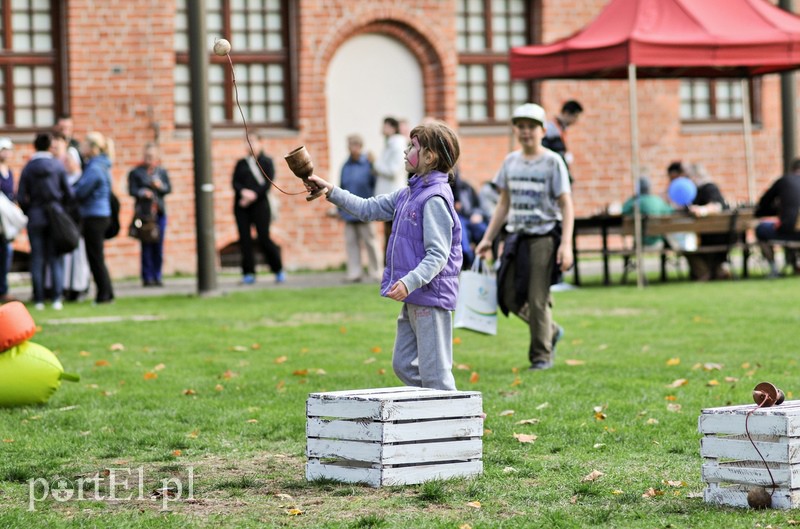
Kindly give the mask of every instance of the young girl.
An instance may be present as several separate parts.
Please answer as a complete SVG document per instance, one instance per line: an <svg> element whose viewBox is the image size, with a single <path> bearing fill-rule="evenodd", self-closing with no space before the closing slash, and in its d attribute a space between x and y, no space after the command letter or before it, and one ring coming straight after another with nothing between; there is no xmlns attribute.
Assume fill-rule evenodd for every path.
<svg viewBox="0 0 800 529"><path fill-rule="evenodd" d="M455 308L458 286L458 277L462 262L461 227L453 203L451 184L453 177L451 172L460 154L458 139L454 132L440 121L414 127L410 134L411 141L405 152L405 167L411 175L405 188L386 194L364 199L349 193L314 175L308 179L325 188L328 200L365 221L394 221L386 252L386 263L381 286L381 295L404 303L397 322L397 334L393 355L393 369L402 382L410 386L449 390L456 390L452 370L452 332L451 313Z"/></svg>

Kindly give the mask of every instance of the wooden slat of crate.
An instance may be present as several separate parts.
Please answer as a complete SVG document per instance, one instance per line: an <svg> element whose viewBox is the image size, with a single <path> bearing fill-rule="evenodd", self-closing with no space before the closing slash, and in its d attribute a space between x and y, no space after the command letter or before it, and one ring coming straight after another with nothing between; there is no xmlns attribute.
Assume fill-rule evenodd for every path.
<svg viewBox="0 0 800 529"><path fill-rule="evenodd" d="M451 441L442 441L396 444L384 444L376 442L365 442L329 439L320 439L308 438L307 443L307 456L310 458L355 461L385 465L395 465L476 459L480 458L482 454L482 443L480 438Z"/></svg>
<svg viewBox="0 0 800 529"><path fill-rule="evenodd" d="M749 412L753 411L746 423L750 432L754 435L759 434L792 437L800 437L800 401L788 401L778 406L758 409L755 405L744 405L704 409L698 420L698 429L700 433L709 434L745 434L745 420Z"/></svg>
<svg viewBox="0 0 800 529"><path fill-rule="evenodd" d="M366 392L353 394L349 392L319 393L310 394L307 403L307 417L329 417L345 419L370 419L378 421L391 421L479 416L482 411L482 400L480 392L463 392L428 390L414 387L411 391L400 387L401 391Z"/></svg>
<svg viewBox="0 0 800 529"><path fill-rule="evenodd" d="M307 421L307 438L330 438L343 440L374 441L386 443L425 440L472 437L479 437L483 435L483 422L481 418L460 418L413 422L393 423L385 423L370 421L336 420L327 420L316 417L309 417Z"/></svg>
<svg viewBox="0 0 800 529"><path fill-rule="evenodd" d="M703 437L701 441L701 456L708 458L715 458L737 460L747 460L760 461L761 459L749 439L735 439L723 437ZM797 461L800 454L800 440L788 442L783 438L784 442L762 442L754 439L755 444L766 462L788 463Z"/></svg>
<svg viewBox="0 0 800 529"><path fill-rule="evenodd" d="M779 464L770 464L769 473L762 461L738 461L722 462L707 460L702 467L702 479L707 483L732 483L748 485L772 486L772 478L777 486L790 489L800 489L800 464L789 465Z"/></svg>
<svg viewBox="0 0 800 529"><path fill-rule="evenodd" d="M747 496L750 486L717 487L714 483L704 490L704 501L708 503L714 503L736 507L749 507ZM800 505L800 491L789 491L785 489L777 489L772 495L772 502L771 507L775 509L790 509ZM772 492L772 487L766 487L768 492Z"/></svg>
<svg viewBox="0 0 800 529"><path fill-rule="evenodd" d="M315 459L310 459L306 466L306 479L311 480L323 478L332 479L348 483L363 483L373 487L416 484L435 479L448 479L454 477L470 477L480 475L483 469L483 461L477 460L460 462L440 463L433 465L419 465L400 467L367 467L349 466L343 462L335 463L325 463Z"/></svg>

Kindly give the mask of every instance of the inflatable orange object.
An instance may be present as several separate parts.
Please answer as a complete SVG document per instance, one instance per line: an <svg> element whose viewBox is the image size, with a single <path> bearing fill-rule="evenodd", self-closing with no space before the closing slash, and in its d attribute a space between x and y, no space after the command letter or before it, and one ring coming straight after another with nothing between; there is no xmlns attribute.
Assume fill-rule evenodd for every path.
<svg viewBox="0 0 800 529"><path fill-rule="evenodd" d="M4 351L12 347L16 346L33 337L36 331L36 325L30 313L23 303L17 301L13 301L0 305L0 351Z"/></svg>

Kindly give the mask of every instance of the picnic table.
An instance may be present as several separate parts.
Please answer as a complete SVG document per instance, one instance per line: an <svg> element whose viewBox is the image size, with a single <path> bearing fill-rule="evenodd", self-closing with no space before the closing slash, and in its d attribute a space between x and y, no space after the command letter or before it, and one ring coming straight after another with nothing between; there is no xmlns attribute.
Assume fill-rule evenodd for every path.
<svg viewBox="0 0 800 529"><path fill-rule="evenodd" d="M700 247L693 252L728 251L736 246L742 249L742 275L748 278L748 267L747 262L751 252L746 233L755 227L758 221L754 215L754 208L742 207L702 216L695 216L683 211L661 216L642 216L642 236L660 236L678 233L695 233L699 235L717 233L729 234L728 243L719 247ZM575 219L575 226L573 234L573 246L575 258L574 271L575 284L580 286L579 259L581 255L592 254L599 254L603 261L603 285L611 285L609 260L614 256L619 256L628 260L636 254L632 244L625 244L624 237L632 238L634 234L634 218L625 216L602 214L588 217L579 217ZM662 280L666 280L666 253L671 252L684 255L693 251L671 248L662 248L657 250L662 260ZM600 236L601 244L600 248L581 248L578 243L581 239ZM612 235L623 237L623 245L616 247L610 247L609 239Z"/></svg>

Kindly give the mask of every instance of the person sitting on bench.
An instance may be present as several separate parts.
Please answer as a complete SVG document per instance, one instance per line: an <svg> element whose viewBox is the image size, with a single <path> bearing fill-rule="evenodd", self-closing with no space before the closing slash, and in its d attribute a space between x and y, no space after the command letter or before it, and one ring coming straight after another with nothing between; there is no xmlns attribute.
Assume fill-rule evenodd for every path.
<svg viewBox="0 0 800 529"><path fill-rule="evenodd" d="M795 158L790 167L791 172L777 179L761 197L755 212L755 217L778 216L777 220L764 220L756 227L756 235L763 254L770 267L769 277L778 277L780 273L775 261L773 241L800 241L800 233L797 229L798 212L800 211L800 158ZM795 251L785 245L784 250L786 264L791 265L795 274L800 274L800 268Z"/></svg>

